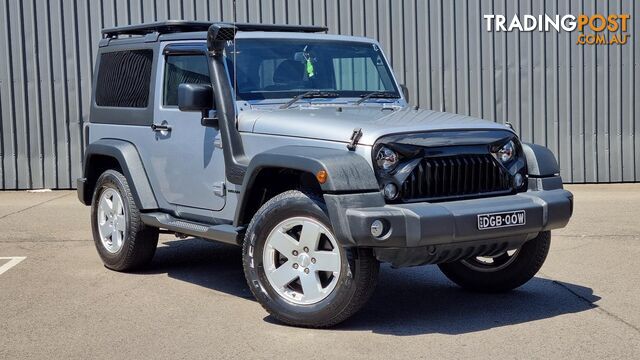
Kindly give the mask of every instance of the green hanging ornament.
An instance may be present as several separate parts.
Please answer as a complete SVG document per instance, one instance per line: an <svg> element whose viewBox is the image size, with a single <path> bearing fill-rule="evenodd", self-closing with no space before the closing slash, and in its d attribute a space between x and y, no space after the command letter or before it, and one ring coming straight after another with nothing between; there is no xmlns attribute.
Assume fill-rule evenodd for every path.
<svg viewBox="0 0 640 360"><path fill-rule="evenodd" d="M308 46L308 45L304 47L303 51L303 55L306 61L306 70L308 77L309 78L310 78L314 77L315 73L313 63L312 63L310 54L307 52Z"/></svg>
<svg viewBox="0 0 640 360"><path fill-rule="evenodd" d="M314 71L314 67L312 61L308 58L307 57L306 64L306 69L308 77L311 78L315 75Z"/></svg>

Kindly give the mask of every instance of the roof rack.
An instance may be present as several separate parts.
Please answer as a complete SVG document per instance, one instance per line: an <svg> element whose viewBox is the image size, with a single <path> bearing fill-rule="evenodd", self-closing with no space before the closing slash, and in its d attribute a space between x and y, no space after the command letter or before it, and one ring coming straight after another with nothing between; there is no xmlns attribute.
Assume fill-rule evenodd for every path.
<svg viewBox="0 0 640 360"><path fill-rule="evenodd" d="M214 22L185 21L181 20L170 20L165 21L103 29L101 34L106 38L113 38L122 35L145 35L153 33L164 34L170 33L187 32L207 31ZM282 32L305 32L309 33L322 32L327 32L329 28L318 26L288 25L262 24L240 23L217 22L214 24L226 24L235 26L238 31L259 31Z"/></svg>

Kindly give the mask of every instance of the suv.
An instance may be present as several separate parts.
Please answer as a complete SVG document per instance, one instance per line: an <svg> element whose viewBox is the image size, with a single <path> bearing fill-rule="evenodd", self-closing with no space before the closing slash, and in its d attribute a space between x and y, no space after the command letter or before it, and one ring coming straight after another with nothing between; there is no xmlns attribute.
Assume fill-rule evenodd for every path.
<svg viewBox="0 0 640 360"><path fill-rule="evenodd" d="M573 196L563 188L557 162L548 148L521 142L510 126L459 115L408 107L406 88L398 84L378 43L368 38L329 35L324 27L171 21L103 30L97 57L89 122L85 127L86 147L83 175L76 184L80 202L91 206L92 233L99 254L107 268L124 272L149 264L155 252L159 231L241 245L246 280L257 301L274 317L287 324L309 327L327 327L343 321L363 306L374 290L380 261L398 267L437 264L447 277L464 288L488 292L508 291L524 284L541 268L550 247L550 230L564 227L572 216Z"/></svg>

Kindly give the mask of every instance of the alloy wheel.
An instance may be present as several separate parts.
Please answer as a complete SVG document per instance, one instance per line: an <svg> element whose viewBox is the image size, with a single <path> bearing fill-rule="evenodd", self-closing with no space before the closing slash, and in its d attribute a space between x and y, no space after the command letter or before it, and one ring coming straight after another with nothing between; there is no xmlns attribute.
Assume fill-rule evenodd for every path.
<svg viewBox="0 0 640 360"><path fill-rule="evenodd" d="M294 217L283 221L276 225L267 237L263 254L264 271L271 286L281 297L294 304L303 305L315 304L328 297L335 288L339 278L341 269L341 259L338 244L332 232L324 225L315 219L304 217Z"/></svg>
<svg viewBox="0 0 640 360"><path fill-rule="evenodd" d="M98 230L102 244L107 251L111 253L117 253L122 248L126 232L126 221L124 205L121 196L115 189L107 188L102 193L99 198L97 215L98 219Z"/></svg>
<svg viewBox="0 0 640 360"><path fill-rule="evenodd" d="M477 271L484 272L493 272L501 270L505 268L515 261L518 254L518 249L513 249L494 256L480 256L460 261L461 263L470 268Z"/></svg>

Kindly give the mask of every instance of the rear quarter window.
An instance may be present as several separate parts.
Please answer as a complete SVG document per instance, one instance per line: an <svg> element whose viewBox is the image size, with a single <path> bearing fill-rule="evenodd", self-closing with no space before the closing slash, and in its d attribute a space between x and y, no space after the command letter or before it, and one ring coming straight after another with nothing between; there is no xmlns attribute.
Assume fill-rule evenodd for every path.
<svg viewBox="0 0 640 360"><path fill-rule="evenodd" d="M150 83L153 60L153 51L149 49L143 50L131 50L110 52L101 54L96 89L95 100L97 106L114 107L147 108L149 101Z"/></svg>

